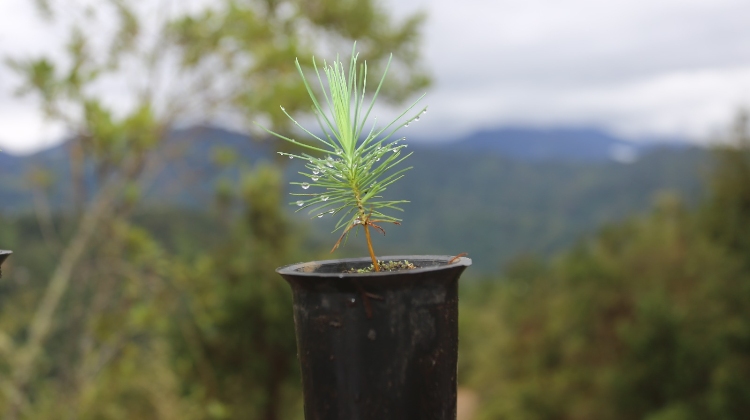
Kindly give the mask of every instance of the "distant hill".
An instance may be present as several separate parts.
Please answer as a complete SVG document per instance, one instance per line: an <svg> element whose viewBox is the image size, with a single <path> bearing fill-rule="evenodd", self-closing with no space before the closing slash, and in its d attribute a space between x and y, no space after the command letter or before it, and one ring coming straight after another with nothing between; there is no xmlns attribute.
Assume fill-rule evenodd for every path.
<svg viewBox="0 0 750 420"><path fill-rule="evenodd" d="M211 200L214 182L221 171L214 158L217 152L224 149L233 151L241 161L252 164L260 160L269 160L273 155L272 145L253 141L246 135L216 127L197 126L173 131L156 153L163 162L159 175L149 183L145 192L146 197L159 203L196 208L205 207L206 200ZM69 150L70 144L67 142L29 156L12 156L0 152L0 211L23 211L32 205L31 195L28 191L27 175L35 168L42 168L52 173L55 179L66 181L69 177ZM71 192L68 184L57 184L53 192L53 206ZM90 173L94 168L88 168Z"/></svg>
<svg viewBox="0 0 750 420"><path fill-rule="evenodd" d="M387 228L387 237L375 238L376 250L383 253L456 254L468 251L474 259L476 272L494 269L520 253L553 254L602 224L615 221L648 209L655 195L664 190L677 191L691 204L701 195L700 168L708 165L708 153L702 149L675 145L635 144L592 130L551 130L505 129L478 133L451 143L435 144L412 142L409 149L416 152L410 159L411 170L403 180L388 188L387 196L396 199L409 199L403 225ZM253 142L247 136L214 127L196 127L173 132L160 153L165 155L163 170L146 191L145 207L209 209L213 202L215 184L222 177L233 177L231 170L224 169L213 159L221 149L234 151L240 162L252 165L259 161L277 159L271 144ZM32 156L17 157L0 154L0 212L22 212L31 208L32 202L25 179L31 167L42 167L57 175L58 180L67 180L67 154L65 144ZM324 218L308 224L314 233L313 243L329 248L335 238L330 235L330 221ZM53 189L53 205L60 205L71 187L61 181ZM284 160L290 180L295 178L300 162ZM358 241L350 241L343 254L363 254ZM618 146L630 150L616 155ZM308 220L303 214L296 214L300 221Z"/></svg>
<svg viewBox="0 0 750 420"><path fill-rule="evenodd" d="M467 251L474 259L474 269L482 273L500 267L516 256L525 253L552 256L602 225L623 219L651 208L659 194L669 190L679 194L688 206L696 202L703 192L702 176L709 163L709 153L693 147L676 150L659 149L648 153L632 164L605 162L526 161L467 151L421 150L410 158L410 165L415 167L400 181L387 189L387 197L395 199L410 199L411 203L404 205L403 225L387 227L387 235L374 237L374 242L381 252L408 254L456 254ZM327 235L331 227L324 218L315 220L312 225L323 235ZM323 243L329 246L335 238L329 234ZM366 256L366 249L360 248L355 252ZM349 242L358 247L360 240Z"/></svg>
<svg viewBox="0 0 750 420"><path fill-rule="evenodd" d="M656 149L683 149L688 147L686 143L671 139L650 138L636 142L624 140L597 129L585 128L532 129L524 128L502 128L476 132L455 141L441 145L442 149L458 150L479 153L491 153L513 159L536 161L555 161L588 162L612 160L627 163L634 161L639 157Z"/></svg>

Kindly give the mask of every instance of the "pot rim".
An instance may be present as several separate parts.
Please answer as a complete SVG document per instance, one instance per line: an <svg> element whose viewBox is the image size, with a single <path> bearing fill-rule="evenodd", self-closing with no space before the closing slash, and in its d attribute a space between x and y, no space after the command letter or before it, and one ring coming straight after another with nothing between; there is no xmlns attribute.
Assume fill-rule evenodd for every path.
<svg viewBox="0 0 750 420"><path fill-rule="evenodd" d="M372 261L370 257L360 257L356 258L350 258L294 263L277 268L276 272L282 275L289 275L307 277L350 278L377 277L384 277L397 275L412 274L443 270L462 266L467 267L472 264L472 259L465 257L461 257L453 263L449 265L446 264L419 268L411 270L361 273L329 273L313 271L323 265L332 265L345 263L368 262ZM414 262L421 261L450 261L455 256L445 255L396 255L378 257L378 261L401 261L405 260Z"/></svg>
<svg viewBox="0 0 750 420"><path fill-rule="evenodd" d="M0 265L2 265L5 261L13 252L9 250L0 250Z"/></svg>

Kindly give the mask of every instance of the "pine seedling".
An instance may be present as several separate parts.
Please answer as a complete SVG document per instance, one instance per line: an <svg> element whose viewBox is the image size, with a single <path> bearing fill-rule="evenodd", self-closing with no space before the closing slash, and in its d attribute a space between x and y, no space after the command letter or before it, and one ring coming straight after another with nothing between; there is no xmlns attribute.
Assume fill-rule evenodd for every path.
<svg viewBox="0 0 750 420"><path fill-rule="evenodd" d="M333 231L342 233L330 252L337 249L354 229L363 228L369 252L375 271L381 271L372 246L370 227L385 234L385 230L379 225L385 223L400 224L401 220L391 215L392 211L403 211L400 205L409 201L403 200L386 200L381 194L392 184L402 178L411 167L399 167L411 154L402 152L408 145L400 143L406 138L392 139L397 130L419 119L426 111L426 107L408 119L403 118L417 105L421 97L396 118L379 128L374 117L372 123L368 121L390 65L390 58L370 101L365 104L367 73L366 61L357 67L356 43L346 72L344 63L337 59L332 65L322 63L328 86L327 90L314 58L313 65L324 100L323 104L314 93L297 59L296 66L312 101L314 113L320 127L321 135L315 134L298 123L282 106L281 111L298 127L311 138L311 145L263 128L270 134L309 150L310 154L278 153L293 159L299 159L305 162L306 172L299 172L308 180L290 183L305 191L292 193L296 200L290 204L309 211L313 218L321 218L329 214L339 218ZM324 103L328 112L323 110Z"/></svg>

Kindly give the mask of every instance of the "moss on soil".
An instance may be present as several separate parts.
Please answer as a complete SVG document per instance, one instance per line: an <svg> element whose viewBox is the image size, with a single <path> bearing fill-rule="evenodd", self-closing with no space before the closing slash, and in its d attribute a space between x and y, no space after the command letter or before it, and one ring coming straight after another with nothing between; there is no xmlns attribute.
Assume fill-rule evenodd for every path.
<svg viewBox="0 0 750 420"><path fill-rule="evenodd" d="M401 261L378 261L380 268L380 272L389 271L395 271L410 270L419 268L412 263L406 260ZM374 268L372 264L367 267L359 269L351 269L344 272L348 273L367 273L374 272Z"/></svg>

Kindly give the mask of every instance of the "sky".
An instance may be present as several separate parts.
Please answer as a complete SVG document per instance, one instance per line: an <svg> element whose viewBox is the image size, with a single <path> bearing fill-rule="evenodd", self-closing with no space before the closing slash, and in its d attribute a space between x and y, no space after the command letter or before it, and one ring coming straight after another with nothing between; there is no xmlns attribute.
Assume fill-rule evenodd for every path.
<svg viewBox="0 0 750 420"><path fill-rule="evenodd" d="M424 58L436 81L424 100L431 112L408 129L411 136L439 141L481 130L507 126L552 127L595 127L635 140L662 137L681 137L693 142L705 142L725 128L740 107L750 106L750 43L750 2L744 0L465 0L386 0L395 16L404 16L415 10L425 10L429 16L423 31ZM34 102L28 99L20 100L11 94L18 80L4 67L0 71L0 148L9 153L28 153L56 143L64 136L63 128L44 123ZM26 55L50 50L61 32L37 21L28 0L0 0L0 55Z"/></svg>

